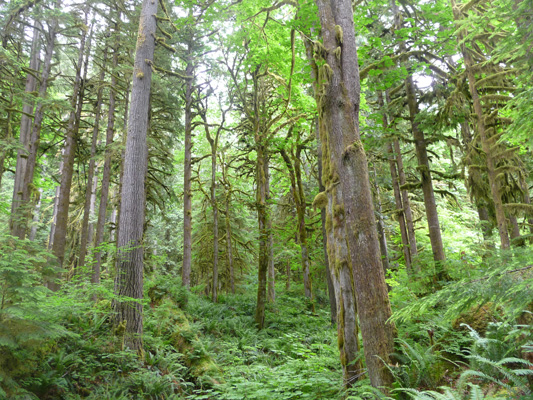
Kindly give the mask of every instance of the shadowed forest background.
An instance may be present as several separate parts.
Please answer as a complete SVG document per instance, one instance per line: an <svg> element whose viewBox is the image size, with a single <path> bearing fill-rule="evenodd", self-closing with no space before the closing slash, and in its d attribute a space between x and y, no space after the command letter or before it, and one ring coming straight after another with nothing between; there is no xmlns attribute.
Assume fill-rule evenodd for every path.
<svg viewBox="0 0 533 400"><path fill-rule="evenodd" d="M253 0L0 1L0 399L533 399L533 208L531 204L533 127L533 3L529 0L412 0Z"/></svg>

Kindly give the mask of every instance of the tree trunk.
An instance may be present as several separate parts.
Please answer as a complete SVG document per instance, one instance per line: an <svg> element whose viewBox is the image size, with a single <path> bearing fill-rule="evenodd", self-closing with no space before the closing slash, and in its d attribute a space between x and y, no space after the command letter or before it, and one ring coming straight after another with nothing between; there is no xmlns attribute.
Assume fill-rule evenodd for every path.
<svg viewBox="0 0 533 400"><path fill-rule="evenodd" d="M385 277L390 267L386 236L385 225L383 218L381 200L379 186L377 182L377 175L376 170L374 165L373 173L374 171L374 194L376 207L376 211L378 216L377 221L377 228L380 247L380 250L382 261Z"/></svg>
<svg viewBox="0 0 533 400"><path fill-rule="evenodd" d="M268 254L268 237L267 222L268 218L267 201L267 178L265 175L267 158L264 146L260 141L262 140L257 136L256 141L257 162L256 160L256 203L258 220L259 240L259 255L258 278L258 284L257 303L255 315L255 321L258 329L263 329L265 321L265 310L267 299L267 288Z"/></svg>
<svg viewBox="0 0 533 400"><path fill-rule="evenodd" d="M27 160L30 149L30 139L32 128L32 117L34 110L35 98L31 93L35 92L37 87L37 78L33 75L39 72L39 41L41 25L39 21L35 21L35 25L30 56L29 68L34 74L28 73L26 79L25 92L25 96L22 115L21 116L19 141L20 147L17 153L17 160L14 181L14 186L11 210L12 219L21 217L19 207L22 201ZM15 227L19 224L12 220L11 223L12 234L15 234ZM21 221L22 225L25 222Z"/></svg>
<svg viewBox="0 0 533 400"><path fill-rule="evenodd" d="M126 296L135 300L125 301L120 298L114 302L115 326L122 329L124 333L124 346L134 349L142 354L142 337L143 327L142 316L143 280L143 233L145 210L145 180L147 169L147 134L149 126L149 114L152 67L155 46L157 1L144 0L142 5L133 74L133 80L124 165L123 183L121 193L121 212L119 226L117 249L117 274L115 280L115 295Z"/></svg>
<svg viewBox="0 0 533 400"><path fill-rule="evenodd" d="M235 286L234 265L231 232L230 205L231 187L229 187L226 196L226 200L225 209L226 213L225 217L226 233L227 257L230 281L230 285L231 293L235 295Z"/></svg>
<svg viewBox="0 0 533 400"><path fill-rule="evenodd" d="M14 143L13 128L13 112L14 106L13 102L14 96L14 88L13 86L9 88L10 94L10 98L9 98L7 115L5 120L6 126L6 132L5 141L7 145L6 149L2 149L0 153L0 190L1 188L2 179L5 169L5 162L6 158L10 157L11 150L9 149L9 145Z"/></svg>
<svg viewBox="0 0 533 400"><path fill-rule="evenodd" d="M54 51L56 34L58 29L58 20L56 16L51 21L43 64L43 69L41 75L41 83L39 87L39 95L35 111L33 124L31 130L31 136L29 142L28 153L22 187L22 196L17 206L17 210L21 208L20 212L17 212L11 216L16 219L12 226L12 235L24 240L26 233L27 210L23 208L29 205L31 196L33 189L33 181L36 162L40 141L40 136L41 128L44 117L44 99L46 95L49 81L52 64L52 59ZM55 11L60 10L60 1L56 1Z"/></svg>
<svg viewBox="0 0 533 400"><path fill-rule="evenodd" d="M332 279L332 273L329 260L327 248L327 244L326 221L326 210L321 208L321 228L323 240L324 261L325 265L325 269L328 291L329 300L330 308L330 320L333 325L337 320L337 303L335 294L335 290Z"/></svg>
<svg viewBox="0 0 533 400"><path fill-rule="evenodd" d="M301 169L299 164L299 160L301 149L296 150L296 155L292 154L290 158L287 151L283 149L280 152L284 160L288 170L291 183L291 190L296 209L298 232L298 241L300 245L301 253L301 262L304 280L304 287L305 295L307 298L312 300L312 286L310 274L310 263L307 242L307 233L305 227L305 208L306 210L305 198L301 176ZM295 142L299 143L299 135ZM301 146L297 144L296 146Z"/></svg>
<svg viewBox="0 0 533 400"><path fill-rule="evenodd" d="M411 74L405 79L405 86L410 119L415 145L418 163L418 168L420 175L421 181L430 240L433 254L433 258L436 264L436 280L447 280L447 275L443 269L443 263L445 260L445 254L442 240L439 220L430 171L429 159L427 153L427 146L424 133L419 127L417 119L419 111L414 82ZM396 29L401 29L402 25L402 19L399 9L396 4L395 0L392 0L392 6L395 20L394 22ZM405 42L400 41L400 53L407 53ZM405 63L405 56L402 62Z"/></svg>
<svg viewBox="0 0 533 400"><path fill-rule="evenodd" d="M529 192L529 188L527 182L522 174L520 174L520 184L523 192L524 204L531 204L531 200ZM533 244L533 218L529 217L528 216L527 220L529 227L530 236L529 240L530 244Z"/></svg>
<svg viewBox="0 0 533 400"><path fill-rule="evenodd" d="M387 150L392 183L395 201L396 211L396 216L397 216L400 229L400 233L402 242L402 251L403 251L406 268L409 274L411 271L411 254L409 248L409 239L405 219L404 205L403 205L397 169L397 163L394 154L394 152L391 141L387 145ZM387 116L384 111L382 118L384 131L387 131L389 127ZM381 108L385 107L382 94L378 91L378 102Z"/></svg>
<svg viewBox="0 0 533 400"><path fill-rule="evenodd" d="M218 300L218 282L219 276L218 254L219 250L218 239L218 207L216 199L216 168L217 144L214 140L211 144L212 148L211 161L211 186L210 190L211 200L211 205L213 209L213 277L212 300L215 304Z"/></svg>
<svg viewBox="0 0 533 400"><path fill-rule="evenodd" d="M320 210L321 214L321 225L324 259L328 291L330 307L330 313L331 323L334 324L337 319L337 303L335 295L335 290L332 279L332 270L330 267L330 263L328 255L328 243L326 227L326 208L322 207ZM316 127L316 137L318 145L317 150L318 176L319 193L325 193L325 187L323 183L324 179L323 174L323 153L319 129L319 122L317 118L315 121ZM313 59L311 50L306 44L306 48L308 55L308 59ZM316 82L316 77L313 72L313 81Z"/></svg>
<svg viewBox="0 0 533 400"><path fill-rule="evenodd" d="M474 62L466 47L464 40L465 35L464 28L457 33L457 40L460 46L464 61L466 74L472 99L474 111L477 118L477 129L480 139L482 151L485 153L486 159L488 179L492 197L494 202L496 221L500 238L501 249L510 249L510 242L507 228L507 224L501 194L500 183L498 182L496 162L492 154L492 149L486 132L483 112L481 103L476 85L476 78L473 70ZM460 10L457 6L455 0L451 0L452 9L455 22L459 24L463 18Z"/></svg>
<svg viewBox="0 0 533 400"><path fill-rule="evenodd" d="M106 145L103 170L101 186L100 202L96 227L94 248L95 246L95 258L91 280L91 282L96 284L100 283L100 278L102 262L102 252L99 247L103 244L106 215L108 203L111 173L111 163L112 153L111 146L114 140L116 98L117 84L118 50L119 44L116 36L113 52L113 73L111 73L111 83L110 87L108 115L106 133ZM119 30L119 21L114 26L114 34L118 36ZM121 20L121 13L117 12L117 21Z"/></svg>
<svg viewBox="0 0 533 400"><path fill-rule="evenodd" d="M409 247L411 262L414 267L415 271L420 272L420 266L415 260L418 254L416 237L415 235L414 222L410 205L409 195L408 191L405 189L401 191L401 198L403 206L404 215L409 241ZM394 148L394 152L396 156L396 162L398 169L398 176L400 188L407 183L403 164L403 160L399 140L395 139L393 143Z"/></svg>
<svg viewBox="0 0 533 400"><path fill-rule="evenodd" d="M71 111L68 124L63 157L63 168L61 172L61 181L57 206L57 210L56 223L53 240L52 251L58 262L60 268L62 268L64 259L67 234L67 229L70 200L70 194L79 129L82 110L83 106L84 88L83 83L86 79L88 64L88 59L90 51L88 51L85 61L85 66L83 69L86 37L86 32L84 29L80 42L80 46L77 65L76 66L76 74L71 102ZM57 275L55 280L51 281L49 285L50 289L56 291L60 289L57 280L61 276ZM87 23L87 12L85 17Z"/></svg>
<svg viewBox="0 0 533 400"><path fill-rule="evenodd" d="M43 188L39 188L38 191L39 193L38 200L33 213L33 219L30 231L29 240L31 241L35 241L36 236L39 222L40 218L40 212L42 201Z"/></svg>
<svg viewBox="0 0 533 400"><path fill-rule="evenodd" d="M107 60L107 47L105 48L103 58L103 63L99 78L99 88L97 92L97 101L95 109L94 123L91 146L91 150L86 188L84 209L81 232L79 259L78 266L82 268L85 264L85 259L87 251L88 243L90 243L89 234L89 219L91 212L91 207L93 196L93 191L96 162L95 157L99 134L100 119L103 96L103 84L105 77L105 67Z"/></svg>
<svg viewBox="0 0 533 400"><path fill-rule="evenodd" d="M192 195L191 182L192 160L192 120L193 116L192 111L192 97L194 89L192 78L186 78L185 103L184 162L184 179L183 192L184 210L183 253L182 276L182 282L185 287L189 288L191 283L190 281L192 254ZM189 59L186 67L185 74L188 77L192 77L194 70L194 65L192 59L192 44L188 44L188 55Z"/></svg>
<svg viewBox="0 0 533 400"><path fill-rule="evenodd" d="M291 268L290 259L287 259L286 270L286 288L285 286L286 291L288 291L290 290L291 272Z"/></svg>
<svg viewBox="0 0 533 400"><path fill-rule="evenodd" d="M119 194L117 204L117 215L116 234L118 239L120 225L121 211L121 197L123 182L124 172L124 168L125 150L123 149L121 153L121 158L119 178L119 187L118 192ZM129 100L131 93L130 86L128 82L128 86L126 90L124 111L123 118L123 130L124 134L122 138L122 142L125 149L127 139L128 131L129 105Z"/></svg>
<svg viewBox="0 0 533 400"><path fill-rule="evenodd" d="M307 238L307 234L305 221L306 209L306 202L303 183L302 180L300 156L301 158L302 145L296 144L297 150L294 159L294 172L296 180L296 187L295 193L298 193L297 200L297 208L299 232L299 238L301 249L301 254L304 278L304 288L306 297L311 300L313 309L314 312L312 285L312 280L310 272L310 262ZM300 138L298 137L298 143Z"/></svg>
<svg viewBox="0 0 533 400"><path fill-rule="evenodd" d="M267 221L268 241L268 252L269 256L268 265L268 298L269 302L275 302L275 275L274 252L274 240L272 226L272 216L270 207L269 203L270 199L270 174L268 160L266 160L265 165L266 188L267 196L268 217Z"/></svg>
<svg viewBox="0 0 533 400"><path fill-rule="evenodd" d="M345 220L345 236L348 243L365 356L369 376L373 386L382 389L387 395L394 379L387 366L390 362L389 354L393 351L394 326L388 321L391 315L391 310L381 260L368 173L366 156L359 136L358 121L360 89L352 5L350 0L317 0L322 31L324 47L330 50L325 54L327 63L320 68L320 88L317 99L321 129L327 136L327 141L336 176L331 181L334 185L338 180L342 195L343 205L337 203L332 210L334 221Z"/></svg>
<svg viewBox="0 0 533 400"><path fill-rule="evenodd" d="M437 274L437 279L442 280L446 277L442 273L442 265L440 265L445 259L445 255L442 240L439 220L430 171L430 167L425 137L423 132L419 128L416 119L418 112L418 105L412 76L407 76L405 83L411 123L415 144L422 187L430 240L433 254L433 260L437 263L436 267L439 272Z"/></svg>
<svg viewBox="0 0 533 400"><path fill-rule="evenodd" d="M47 245L48 250L51 250L53 246L53 241L55 233L55 231L57 216L58 205L59 191L60 187L56 185L53 206L53 210L51 223L48 242L48 247ZM63 168L63 157L61 157L61 160L59 168L59 176L61 176L61 172ZM62 148L61 152L61 156L63 156L63 149Z"/></svg>
<svg viewBox="0 0 533 400"><path fill-rule="evenodd" d="M511 230L510 234L510 238L513 244L513 246L524 246L526 242L522 239L520 239L521 233L520 234L520 229L516 216L512 215L509 215L509 221Z"/></svg>

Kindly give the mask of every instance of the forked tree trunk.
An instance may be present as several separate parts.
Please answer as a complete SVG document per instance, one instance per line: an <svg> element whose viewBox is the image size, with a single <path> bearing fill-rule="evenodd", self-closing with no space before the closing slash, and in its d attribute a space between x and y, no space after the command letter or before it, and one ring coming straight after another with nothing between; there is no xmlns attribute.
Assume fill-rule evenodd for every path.
<svg viewBox="0 0 533 400"><path fill-rule="evenodd" d="M145 184L148 150L147 145L152 67L155 46L156 26L156 16L159 1L144 0L142 5L133 74L133 80L124 165L123 183L121 193L121 212L119 226L117 249L117 260L115 284L115 295L125 296L134 300L124 300L119 298L114 302L115 326L124 332L124 346L134 349L142 353L142 342L143 322L141 301L143 297L143 233L146 195Z"/></svg>
<svg viewBox="0 0 533 400"><path fill-rule="evenodd" d="M52 59L54 51L56 34L58 29L58 17L53 17L50 26L41 76L41 83L39 87L39 96L35 110L34 118L29 142L28 153L22 187L22 196L18 205L17 210L11 217L15 219L12 225L12 235L24 239L26 233L27 223L27 211L23 208L29 206L32 190L34 174L37 156L39 148L41 127L44 117L44 99L46 95L49 81L52 64ZM55 11L60 10L60 0L55 3Z"/></svg>
<svg viewBox="0 0 533 400"><path fill-rule="evenodd" d="M321 67L319 75L318 108L321 128L326 136L335 175L331 180L332 184L339 182L338 188L342 190L342 204L336 204L332 211L334 220L345 220L345 237L348 243L364 350L368 373L372 385L388 393L394 378L387 366L390 362L390 354L393 349L394 326L389 322L391 311L380 255L366 157L359 135L358 122L360 89L352 5L350 0L316 0L322 29L323 45L326 50L326 64Z"/></svg>

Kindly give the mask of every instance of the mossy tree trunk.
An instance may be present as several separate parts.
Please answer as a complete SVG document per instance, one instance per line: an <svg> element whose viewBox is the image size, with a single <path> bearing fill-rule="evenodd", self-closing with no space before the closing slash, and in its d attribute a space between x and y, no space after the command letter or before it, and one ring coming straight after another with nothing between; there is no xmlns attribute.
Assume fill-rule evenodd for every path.
<svg viewBox="0 0 533 400"><path fill-rule="evenodd" d="M317 0L322 32L325 62L320 71L319 76L318 110L322 128L327 132L327 142L337 177L331 181L334 185L338 180L342 195L343 205L337 203L332 211L334 221L345 220L345 236L348 243L365 356L369 377L373 386L380 388L387 394L394 378L386 365L390 363L390 354L393 349L394 327L389 321L391 311L379 249L366 156L359 135L359 102L360 90L352 2L347 0Z"/></svg>
<svg viewBox="0 0 533 400"><path fill-rule="evenodd" d="M405 222L409 240L409 249L411 261L414 267L415 271L420 271L420 266L416 263L416 258L418 254L413 215L410 203L408 190L404 188L401 192L401 198L403 207ZM399 139L393 139L393 145L396 162L398 169L398 176L400 188L407 183L401 150Z"/></svg>
<svg viewBox="0 0 533 400"><path fill-rule="evenodd" d="M141 11L134 66L131 99L125 155L123 181L121 193L121 212L119 226L117 249L118 248L115 284L115 294L133 299L125 301L119 298L114 302L115 326L124 328L124 345L142 353L142 342L143 322L141 301L143 297L143 234L146 196L145 189L145 180L147 169L147 134L149 126L149 113L152 66L155 46L157 1L144 0Z"/></svg>
<svg viewBox="0 0 533 400"><path fill-rule="evenodd" d="M256 130L256 151L257 155L256 168L256 204L258 221L259 237L259 254L258 277L258 283L257 302L255 316L255 321L258 328L263 329L265 321L265 311L267 299L267 289L268 255L268 236L267 221L268 217L267 202L267 180L265 174L266 169L264 164L268 161L265 146L260 135Z"/></svg>
<svg viewBox="0 0 533 400"><path fill-rule="evenodd" d="M326 227L326 208L322 207L320 210L321 216L321 228L323 245L325 269L328 289L330 308L331 323L334 324L337 319L337 303L335 295L335 289L333 283L328 253L328 243ZM321 140L320 142L319 124L318 119L315 121L316 125L316 134L318 145L317 151L318 173L318 184L320 193L325 193L325 187L323 183L323 169L322 165L323 161Z"/></svg>
<svg viewBox="0 0 533 400"><path fill-rule="evenodd" d="M493 156L493 146L497 146L497 143L490 143L485 127L485 119L476 83L476 79L474 71L474 62L467 48L464 40L466 32L463 27L457 34L457 38L463 57L465 69L474 110L476 117L476 125L480 140L482 150L485 154L488 179L496 216L496 221L502 249L509 249L510 243L507 225L501 193L499 171L497 170L496 161ZM457 24L461 23L462 19L462 14L455 1L451 0L451 3L454 19Z"/></svg>
<svg viewBox="0 0 533 400"><path fill-rule="evenodd" d="M381 255L384 273L385 273L385 276L390 268L388 249L386 237L386 232L385 223L383 217L381 199L379 185L377 181L377 174L376 169L374 164L373 168L374 178L374 192L373 190L374 203L376 208L377 218L377 228Z"/></svg>
<svg viewBox="0 0 533 400"><path fill-rule="evenodd" d="M270 171L269 164L267 161L265 164L266 190L267 196L268 218L267 220L268 242L268 252L269 256L268 263L268 301L272 303L275 302L276 295L275 290L275 274L274 251L274 238L272 226L272 218L270 212Z"/></svg>
<svg viewBox="0 0 533 400"><path fill-rule="evenodd" d="M324 237L327 253L325 258L329 264L329 271L333 295L329 297L334 299L335 309L332 313L337 323L337 338L341 364L343 371L343 381L346 388L351 387L362 374L362 366L358 359L360 346L358 339L359 331L354 281L346 236L345 220L342 214L343 202L339 178L329 145L328 127L322 118L318 118L317 125L320 146L319 153L319 160L321 164L319 168L320 184L322 189L313 202L314 207L319 207L324 220ZM311 69L311 74L315 95L318 101L320 92L319 83L319 68L315 61L311 44L305 40L307 56Z"/></svg>
<svg viewBox="0 0 533 400"><path fill-rule="evenodd" d="M67 237L67 230L70 201L70 196L76 151L82 110L84 98L84 81L85 83L88 67L88 60L90 49L85 55L85 48L87 36L86 30L83 30L81 38L78 59L76 66L76 73L71 101L71 110L68 123L63 154L61 177L57 207L56 223L53 240L52 251L59 263L59 267L63 267ZM55 291L59 289L57 279L49 282L49 288ZM88 15L88 8L85 13L85 23L87 23ZM90 37L89 39L89 50L90 48Z"/></svg>
<svg viewBox="0 0 533 400"><path fill-rule="evenodd" d="M301 152L305 141L301 142L300 133L298 130L296 140L296 149L291 149L290 153L284 148L280 149L280 153L284 161L288 171L291 184L291 191L296 208L298 232L298 243L300 244L301 256L301 260L304 282L304 290L305 296L312 301L313 296L312 291L312 285L310 273L310 263L306 229L305 224L306 202L301 175L301 169L300 162Z"/></svg>
<svg viewBox="0 0 533 400"><path fill-rule="evenodd" d="M419 170L429 234L433 257L436 264L436 274L435 278L438 280L445 280L447 276L443 269L443 263L446 258L443 245L439 220L430 169L426 138L424 133L419 126L417 119L419 112L418 101L416 95L416 90L412 75L410 73L405 80L405 88L410 121L413 135L418 163L417 169ZM401 29L403 25L401 12L394 0L391 3L394 14L394 24L396 29ZM406 42L400 41L399 49L402 54L407 52ZM402 60L403 65L407 63L405 55Z"/></svg>
<svg viewBox="0 0 533 400"><path fill-rule="evenodd" d="M94 204L92 201L94 198L94 189L93 191L96 166L96 150L99 137L100 118L103 99L103 86L105 75L105 70L107 59L107 46L104 50L103 63L100 73L98 85L97 98L94 115L94 121L91 145L91 151L88 171L87 176L87 184L86 188L84 210L82 223L80 245L78 266L82 268L85 264L85 261L88 245L91 241L90 236L89 218L91 215L91 208L92 204L94 209Z"/></svg>
<svg viewBox="0 0 533 400"><path fill-rule="evenodd" d="M397 169L397 164L393 148L391 142L388 142L386 148L388 156L389 165L396 209L396 215L399 225L402 244L402 250L404 257L406 267L408 272L411 272L411 257L409 239L405 219L404 205L401 196L400 186ZM382 119L383 123L383 128L386 132L389 128L388 119L386 113L383 111ZM378 92L378 103L383 109L384 103L382 92Z"/></svg>
<svg viewBox="0 0 533 400"><path fill-rule="evenodd" d="M39 57L40 35L41 24L37 21L35 21L30 57L29 69L33 72L27 74L25 88L25 94L23 108L20 123L19 143L20 147L17 153L17 159L14 180L14 185L11 209L12 220L11 223L11 234L20 237L21 229L15 221L20 215L19 207L22 201L25 174L27 161L30 149L30 139L32 128L32 116L34 112L35 99L32 93L36 91L38 81L35 75L38 74L40 67ZM19 231L17 235L15 230ZM22 225L25 223L21 221Z"/></svg>
<svg viewBox="0 0 533 400"><path fill-rule="evenodd" d="M189 288L191 283L192 241L192 188L191 184L192 160L192 124L193 112L192 107L193 101L194 83L192 77L194 73L194 65L192 59L192 44L189 42L187 50L188 60L185 71L186 75L185 102L185 119L184 142L184 173L183 194L184 208L183 213L184 217L183 240L182 282L185 287Z"/></svg>
<svg viewBox="0 0 533 400"><path fill-rule="evenodd" d="M113 52L113 65L109 95L109 101L107 118L106 139L104 162L101 184L100 201L96 226L95 239L94 248L95 246L95 260L91 280L92 283L100 283L100 278L102 262L102 252L99 248L104 239L105 222L107 210L111 177L111 167L112 151L111 147L114 141L117 84L118 50L119 45L118 40L119 26L119 22L116 22L114 29L115 40ZM117 11L117 21L121 20L121 13Z"/></svg>
<svg viewBox="0 0 533 400"><path fill-rule="evenodd" d="M46 95L52 66L52 59L54 52L56 41L56 36L59 26L57 17L53 15L47 37L47 41L39 88L39 95L35 109L34 117L29 140L28 153L22 186L22 195L15 211L12 215L11 226L11 231L12 235L24 239L26 235L28 209L33 191L33 179L40 142L40 136L44 113L45 104L44 99ZM60 1L56 1L54 12L58 11L61 6ZM14 190L18 190L18 196L20 196L20 188L15 187Z"/></svg>
<svg viewBox="0 0 533 400"><path fill-rule="evenodd" d="M218 299L219 273L219 235L218 231L219 219L219 213L218 204L216 198L216 184L217 176L216 172L217 168L217 155L219 139L224 127L226 114L227 110L221 110L222 116L222 120L218 127L214 136L211 134L209 121L207 120L208 96L206 96L204 105L198 112L200 115L204 126L205 134L211 149L211 172L210 195L210 199L213 215L213 270L212 301L216 303Z"/></svg>

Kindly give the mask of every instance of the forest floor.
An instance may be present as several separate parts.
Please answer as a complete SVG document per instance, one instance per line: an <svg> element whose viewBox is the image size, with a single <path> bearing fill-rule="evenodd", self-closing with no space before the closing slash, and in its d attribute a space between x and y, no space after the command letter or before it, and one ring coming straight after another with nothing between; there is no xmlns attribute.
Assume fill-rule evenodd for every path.
<svg viewBox="0 0 533 400"><path fill-rule="evenodd" d="M313 305L303 295L303 286L295 284L287 291L281 281L277 287L277 298L267 306L265 329L258 331L255 326L256 288L253 277L241 286L238 294L220 294L217 304L204 295L204 287L193 288L190 294L175 276L154 274L145 284L143 355L123 349L121 334L112 324L112 302L114 298L111 279L99 286L71 282L54 294L33 285L31 278L10 288L23 296L17 305L6 304L0 311L0 399L20 400L37 399L51 400L96 399L122 400L225 399L289 400L306 399L343 399L358 400L378 398L365 377L347 394L343 388L336 329L331 322L326 293L318 291ZM443 323L441 309L433 307L411 321L397 324L398 331L396 364L390 366L396 378L394 398L431 399L531 399L525 369L533 366L520 358L519 346L524 339L523 331L506 322L489 323L487 313L466 315L453 322ZM405 308L414 301L400 285L391 299L395 308Z"/></svg>

